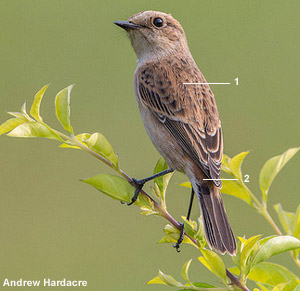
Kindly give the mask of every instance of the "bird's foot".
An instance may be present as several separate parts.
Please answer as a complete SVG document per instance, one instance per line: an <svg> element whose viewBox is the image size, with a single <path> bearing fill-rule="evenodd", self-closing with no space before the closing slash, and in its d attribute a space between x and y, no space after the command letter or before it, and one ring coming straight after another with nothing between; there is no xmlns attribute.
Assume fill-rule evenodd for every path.
<svg viewBox="0 0 300 291"><path fill-rule="evenodd" d="M145 179L138 180L134 178L132 178L132 185L136 187L135 193L130 203L127 203L128 206L132 205L137 199L140 191L141 191L146 181L145 180Z"/></svg>
<svg viewBox="0 0 300 291"><path fill-rule="evenodd" d="M180 244L181 244L184 238L184 223L179 223L180 225L180 232L179 237L175 245L172 246L176 249L177 252L180 252L179 247L180 249Z"/></svg>

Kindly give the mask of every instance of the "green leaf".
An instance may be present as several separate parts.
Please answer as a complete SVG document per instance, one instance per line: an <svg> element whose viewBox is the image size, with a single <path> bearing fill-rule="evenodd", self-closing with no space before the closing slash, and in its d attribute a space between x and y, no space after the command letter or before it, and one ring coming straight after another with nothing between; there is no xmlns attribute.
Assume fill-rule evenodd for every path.
<svg viewBox="0 0 300 291"><path fill-rule="evenodd" d="M179 236L179 232L177 233L173 233L167 234L161 238L158 242L159 244L162 243L176 243L178 240ZM189 244L197 248L193 242L193 241L188 238L189 237L184 236L182 243L185 244Z"/></svg>
<svg viewBox="0 0 300 291"><path fill-rule="evenodd" d="M271 185L276 176L279 172L292 157L299 151L300 147L296 148L292 148L288 150L281 155L276 156L268 160L264 165L260 173L259 178L259 182L260 186L263 196L264 201L268 200L267 199L268 192Z"/></svg>
<svg viewBox="0 0 300 291"><path fill-rule="evenodd" d="M177 185L188 188L192 188L191 184L188 180L187 182L184 182Z"/></svg>
<svg viewBox="0 0 300 291"><path fill-rule="evenodd" d="M183 289L179 289L178 291L198 291L196 290L201 291L227 291L230 290L226 287L225 289L224 287L222 288L205 287L188 287L188 286ZM204 285L202 286L212 286L209 284L201 283ZM200 282L199 284L201 284Z"/></svg>
<svg viewBox="0 0 300 291"><path fill-rule="evenodd" d="M300 205L298 205L295 216L293 234L293 236L299 239L300 239ZM295 260L299 260L298 257L300 253L300 248L293 251L293 256Z"/></svg>
<svg viewBox="0 0 300 291"><path fill-rule="evenodd" d="M155 284L168 285L170 286L184 288L179 290L192 291L192 290L207 291L211 290L214 291L225 291L229 289L225 288L217 288L214 286L210 284L199 282L194 282L188 285L184 285L181 283L175 280L172 276L168 275L165 274L160 271L159 272L159 276L154 277L154 278L147 282L147 284Z"/></svg>
<svg viewBox="0 0 300 291"><path fill-rule="evenodd" d="M46 126L40 123L34 122L29 122L27 123L23 123L18 126L9 133L8 132L7 136L14 137L31 138L36 137L40 137L52 139L61 140L62 139L53 132Z"/></svg>
<svg viewBox="0 0 300 291"><path fill-rule="evenodd" d="M154 186L155 194L160 200L161 207L165 209L165 197L167 188L170 180L173 174L173 172L172 172L170 173L169 173L154 179ZM168 165L167 164L163 158L160 158L157 163L154 170L154 174L156 174L168 169Z"/></svg>
<svg viewBox="0 0 300 291"><path fill-rule="evenodd" d="M283 283L294 281L297 277L297 276L284 267L280 265L273 263L266 262L262 262L258 264L251 270L251 271L248 276L248 279L255 281L263 290L272 290L274 286L278 284ZM238 274L238 270L235 266L234 268L230 268L230 272L235 273L233 274ZM287 290L291 290L293 289L289 289Z"/></svg>
<svg viewBox="0 0 300 291"><path fill-rule="evenodd" d="M216 288L216 287L210 284L199 282L193 282L193 286L201 288Z"/></svg>
<svg viewBox="0 0 300 291"><path fill-rule="evenodd" d="M246 156L248 155L249 151L248 152L244 152L240 153L231 159L229 166L234 176L241 180L242 180L242 175L241 166Z"/></svg>
<svg viewBox="0 0 300 291"><path fill-rule="evenodd" d="M164 228L164 232L167 234L163 236L158 243L176 243L179 237L179 230L173 226L169 224L167 224ZM186 236L184 236L182 243L185 244L189 244L197 248L191 239Z"/></svg>
<svg viewBox="0 0 300 291"><path fill-rule="evenodd" d="M101 174L81 181L91 185L105 194L116 200L127 202L129 203L131 200L135 192L135 187L131 185L123 178L114 175L106 174Z"/></svg>
<svg viewBox="0 0 300 291"><path fill-rule="evenodd" d="M240 239L242 238L238 236L236 237L238 238L236 242L237 244L237 248L236 255L231 257L232 260L235 266L237 266L239 270L239 274L240 273L241 265L240 267L241 261L240 259L242 246L243 245Z"/></svg>
<svg viewBox="0 0 300 291"><path fill-rule="evenodd" d="M78 149L82 150L83 149L78 146L74 145L74 142L69 140L66 141L58 147L63 148L67 148ZM87 146L84 141L85 140L87 140L91 135L87 133L82 133L80 134L79 134L75 136L78 141L84 145Z"/></svg>
<svg viewBox="0 0 300 291"><path fill-rule="evenodd" d="M295 214L291 212L288 212L284 211L280 203L273 206L278 216L280 222L285 232L289 235L293 235L293 233L295 222Z"/></svg>
<svg viewBox="0 0 300 291"><path fill-rule="evenodd" d="M251 267L251 263L253 259L253 258L257 251L259 247L259 243L258 242L261 237L261 235L258 235L254 236L245 241L241 252L240 258L241 272L242 274L247 276L247 275L249 272Z"/></svg>
<svg viewBox="0 0 300 291"><path fill-rule="evenodd" d="M90 149L94 151L108 160L117 168L118 168L118 160L116 155L111 145L107 139L106 140L105 136L99 133L94 133L87 138L82 140Z"/></svg>
<svg viewBox="0 0 300 291"><path fill-rule="evenodd" d="M272 290L273 291L289 291L293 290L298 286L299 286L300 281L298 280L292 280L292 281L285 283L281 283L275 286Z"/></svg>
<svg viewBox="0 0 300 291"><path fill-rule="evenodd" d="M182 216L182 218L184 221L184 229L187 235L193 238L195 238L194 235L196 234L196 230L192 227L197 227L197 225L195 221L191 222L186 220L185 217Z"/></svg>
<svg viewBox="0 0 300 291"><path fill-rule="evenodd" d="M25 101L21 108L21 112L24 114L27 114L26 107L26 101Z"/></svg>
<svg viewBox="0 0 300 291"><path fill-rule="evenodd" d="M47 84L38 91L35 96L34 99L33 103L31 107L30 113L33 118L34 118L38 121L42 122L42 119L40 115L40 105L45 92L49 86L51 84Z"/></svg>
<svg viewBox="0 0 300 291"><path fill-rule="evenodd" d="M206 244L205 232L204 230L203 223L201 217L200 217L198 218L197 219L197 224L198 226L197 231L194 236L194 237L198 242L199 246L203 248Z"/></svg>
<svg viewBox="0 0 300 291"><path fill-rule="evenodd" d="M259 263L264 261L273 256L281 253L299 248L300 248L300 242L297 238L290 236L275 236L277 237L273 237L265 242L259 249L254 259L252 266L254 266Z"/></svg>
<svg viewBox="0 0 300 291"><path fill-rule="evenodd" d="M171 276L163 273L164 272L159 271L159 278L167 285L175 287L183 287L185 286L181 283L177 281Z"/></svg>
<svg viewBox="0 0 300 291"><path fill-rule="evenodd" d="M298 205L295 216L294 223L293 235L299 239L300 239L300 205Z"/></svg>
<svg viewBox="0 0 300 291"><path fill-rule="evenodd" d="M68 144L66 143L61 144L59 147L62 148L68 148L77 149L81 150L81 148L77 146Z"/></svg>
<svg viewBox="0 0 300 291"><path fill-rule="evenodd" d="M124 178L113 175L107 174L99 174L99 175L84 180L80 180L93 186L98 190L114 199L121 201L129 203L134 195L135 191L135 187L128 183ZM144 196L140 194L137 200L134 204L140 206L150 205L150 202Z"/></svg>
<svg viewBox="0 0 300 291"><path fill-rule="evenodd" d="M232 174L232 172L230 168L230 163L231 159L225 154L223 154L222 162L221 167L222 171L223 171L229 174Z"/></svg>
<svg viewBox="0 0 300 291"><path fill-rule="evenodd" d="M63 89L56 95L55 100L55 104L56 114L57 118L63 126L65 130L73 134L73 128L71 127L70 120L70 96L73 85L71 85Z"/></svg>
<svg viewBox="0 0 300 291"><path fill-rule="evenodd" d="M161 280L159 276L157 276L155 277L146 283L149 284L157 284L168 285L162 280Z"/></svg>
<svg viewBox="0 0 300 291"><path fill-rule="evenodd" d="M34 120L30 117L26 111L26 101L25 101L21 108L21 114L23 114L26 118L27 120L33 122Z"/></svg>
<svg viewBox="0 0 300 291"><path fill-rule="evenodd" d="M247 241L248 240L244 237L242 237L238 236L239 241L244 245Z"/></svg>
<svg viewBox="0 0 300 291"><path fill-rule="evenodd" d="M241 184L236 181L228 180L224 180L222 181L223 187L222 185L221 192L224 194L231 195L240 199L246 202L247 204L252 205L252 202L251 197L247 189Z"/></svg>
<svg viewBox="0 0 300 291"><path fill-rule="evenodd" d="M162 237L158 242L158 244L165 243L176 243L178 239L178 234L180 233L170 233L172 234L167 234Z"/></svg>
<svg viewBox="0 0 300 291"><path fill-rule="evenodd" d="M230 267L228 270L232 273L239 276L240 275L240 271L239 267L235 266L234 267Z"/></svg>
<svg viewBox="0 0 300 291"><path fill-rule="evenodd" d="M247 278L256 282L265 283L274 286L280 283L283 283L288 282L297 278L298 277L286 268L278 264L267 262L262 262L258 264L251 270Z"/></svg>
<svg viewBox="0 0 300 291"><path fill-rule="evenodd" d="M164 227L163 231L167 234L174 233L179 233L179 231L175 226L168 224Z"/></svg>
<svg viewBox="0 0 300 291"><path fill-rule="evenodd" d="M92 134L86 133L83 133L76 135L77 140L83 143L92 136L90 135Z"/></svg>
<svg viewBox="0 0 300 291"><path fill-rule="evenodd" d="M159 213L159 212L155 210L153 203L151 203L150 199L149 202L151 205L152 206L145 205L140 207L140 214L147 216L152 215L158 215Z"/></svg>
<svg viewBox="0 0 300 291"><path fill-rule="evenodd" d="M158 161L154 169L154 173L152 174L156 174L168 169L168 166L164 159L161 157ZM161 192L163 191L163 176L159 177L154 179L154 180L158 186Z"/></svg>
<svg viewBox="0 0 300 291"><path fill-rule="evenodd" d="M279 284L272 289L272 291L283 291L287 285L287 283L281 283Z"/></svg>
<svg viewBox="0 0 300 291"><path fill-rule="evenodd" d="M113 164L117 169L118 167L118 159L111 145L104 135L101 134L97 132L92 134L87 133L83 133L76 135L76 139L81 143L86 146L90 149L103 157ZM67 142L59 146L62 148L67 148L82 149L79 147L74 145L72 141L67 141Z"/></svg>
<svg viewBox="0 0 300 291"><path fill-rule="evenodd" d="M23 114L25 113L15 112L6 112L9 114L19 119L21 119L25 121L31 121Z"/></svg>
<svg viewBox="0 0 300 291"><path fill-rule="evenodd" d="M181 217L184 222L184 228L187 235L193 239L197 240L198 244L198 246L203 247L206 245L206 241L203 227L202 222L200 218L197 219L197 222L193 220L187 220L186 217L182 216Z"/></svg>
<svg viewBox="0 0 300 291"><path fill-rule="evenodd" d="M225 265L223 261L217 254L210 250L202 249L201 250L202 255L203 253L203 257L198 257L199 261L207 268L213 273L217 276L222 279L223 283L226 287L227 283L226 276L226 270Z"/></svg>
<svg viewBox="0 0 300 291"><path fill-rule="evenodd" d="M0 125L0 135L2 135L14 129L21 124L26 122L22 119L18 118L12 118L5 121L5 122Z"/></svg>
<svg viewBox="0 0 300 291"><path fill-rule="evenodd" d="M190 283L190 278L189 280L188 272L190 265L192 261L192 259L191 259L185 263L183 267L181 272L181 276L188 282Z"/></svg>
<svg viewBox="0 0 300 291"><path fill-rule="evenodd" d="M261 283L256 283L261 289L263 291L272 291L273 287L272 285Z"/></svg>
<svg viewBox="0 0 300 291"><path fill-rule="evenodd" d="M186 226L187 226L192 230L190 231L196 232L198 227L197 226L197 222L193 220L189 219L188 221L185 216L181 216L181 217L183 220ZM186 228L185 229L186 231Z"/></svg>

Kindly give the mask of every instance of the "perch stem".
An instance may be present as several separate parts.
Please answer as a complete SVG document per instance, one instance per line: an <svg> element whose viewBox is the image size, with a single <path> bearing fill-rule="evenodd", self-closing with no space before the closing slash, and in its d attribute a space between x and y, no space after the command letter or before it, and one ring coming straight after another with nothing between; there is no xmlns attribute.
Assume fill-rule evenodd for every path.
<svg viewBox="0 0 300 291"><path fill-rule="evenodd" d="M64 139L69 140L74 143L74 144L87 152L107 165L117 172L125 179L130 183L132 184L133 182L132 178L121 169L112 164L112 163L102 156L92 150L77 140L75 136L69 137L65 135L58 132ZM171 216L167 211L168 210L163 209L159 203L158 203L149 195L143 190L141 190L140 193L145 196L152 201L153 204L155 209L159 214L165 218L175 227L179 230L180 230L180 223ZM226 274L227 276L230 280L232 285L238 288L243 291L251 291L245 286L243 286L239 279L234 276L227 268L226 270ZM191 240L196 247L199 247L197 241L189 236L185 233L184 234L185 236Z"/></svg>

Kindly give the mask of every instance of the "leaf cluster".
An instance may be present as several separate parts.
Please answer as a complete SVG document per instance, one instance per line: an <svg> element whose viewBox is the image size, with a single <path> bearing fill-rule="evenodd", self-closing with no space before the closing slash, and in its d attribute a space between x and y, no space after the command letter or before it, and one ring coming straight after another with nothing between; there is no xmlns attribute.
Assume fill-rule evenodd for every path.
<svg viewBox="0 0 300 291"><path fill-rule="evenodd" d="M260 200L247 186L242 171L242 163L249 152L243 152L232 158L224 155L222 163L222 171L233 179L223 181L222 193L233 196L245 202L263 216L274 230L275 235L268 237L257 235L247 238L238 236L238 246L237 255L232 258L232 266L227 268L222 257L207 247L202 224L200 216L196 222L182 217L185 227L185 233L183 244L193 245L199 252L198 261L210 271L219 278L221 287L202 282L192 282L189 275L189 270L192 260L188 260L182 268L183 283L160 271L157 276L148 282L148 284L162 284L178 288L182 290L249 290L246 286L248 280L253 280L261 291L300 291L300 278L282 265L266 261L272 256L289 251L296 265L300 268L299 254L300 250L300 204L294 213L285 211L280 204L274 205L283 232L275 223L268 211L268 198L271 185L279 172L297 152L300 148L291 148L282 154L269 159L264 165L259 175L259 183L261 191ZM38 91L34 98L28 115L25 102L20 112L8 112L13 118L9 119L0 125L0 135L5 134L11 137L20 137L25 138L40 137L60 141L60 148L68 148L84 150L114 170L116 175L102 173L86 179L80 180L95 188L111 198L124 202L130 202L135 192L135 186L133 181L120 167L118 158L109 142L102 134L97 132L92 134L86 133L75 134L70 119L70 97L73 86L69 86L61 90L55 97L55 108L56 116L65 132L58 131L46 124L40 114L40 108L43 96L50 85L46 85ZM135 204L143 215L158 215L166 218L169 222L164 229L165 234L158 243L175 243L179 235L179 223L167 212L166 197L167 188L173 173L155 179L151 192L151 196L142 190ZM168 168L167 163L161 157L155 166L154 175ZM190 182L180 184L185 187L190 187Z"/></svg>

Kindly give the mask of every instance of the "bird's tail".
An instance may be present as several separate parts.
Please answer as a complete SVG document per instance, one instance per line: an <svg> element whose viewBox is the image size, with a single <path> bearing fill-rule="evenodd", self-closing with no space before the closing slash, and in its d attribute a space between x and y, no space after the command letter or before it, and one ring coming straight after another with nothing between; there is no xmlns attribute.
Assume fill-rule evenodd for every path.
<svg viewBox="0 0 300 291"><path fill-rule="evenodd" d="M209 246L223 254L227 252L231 255L236 255L236 241L227 217L220 192L217 187L213 186L200 185L200 183L196 183L197 188L195 192L199 198L202 216L206 239Z"/></svg>

